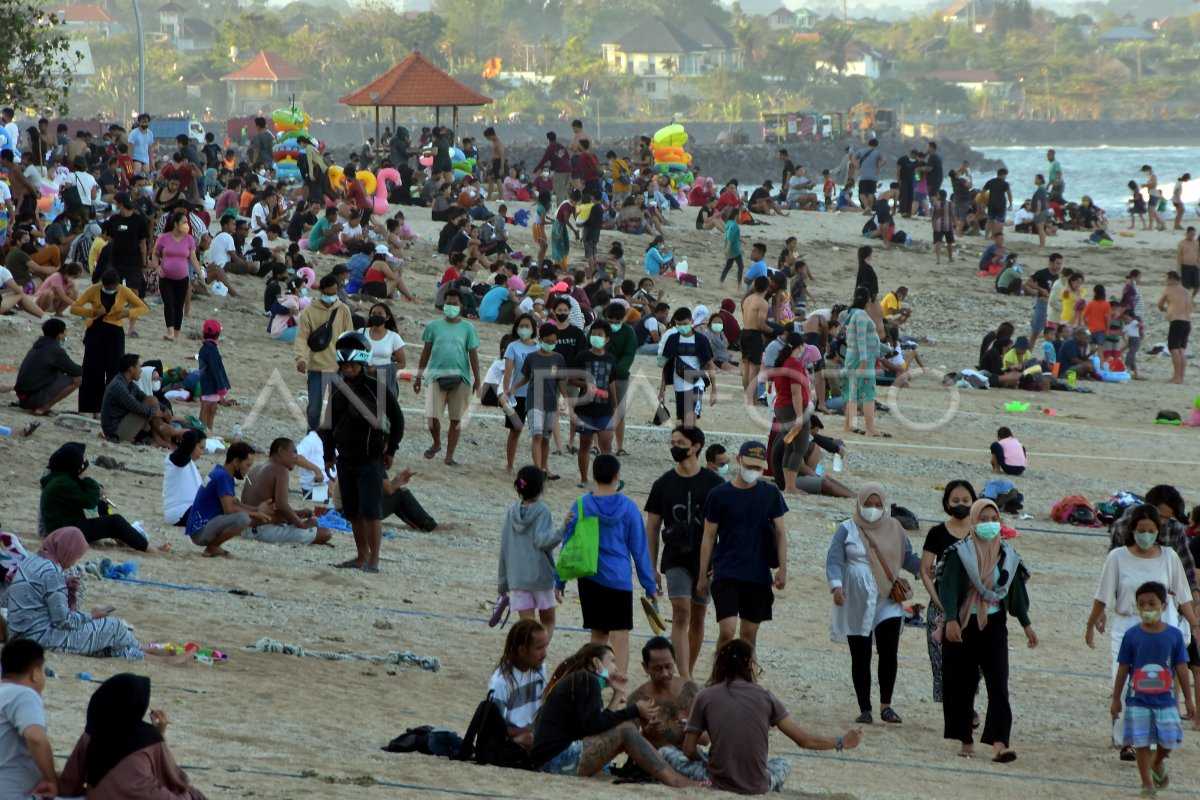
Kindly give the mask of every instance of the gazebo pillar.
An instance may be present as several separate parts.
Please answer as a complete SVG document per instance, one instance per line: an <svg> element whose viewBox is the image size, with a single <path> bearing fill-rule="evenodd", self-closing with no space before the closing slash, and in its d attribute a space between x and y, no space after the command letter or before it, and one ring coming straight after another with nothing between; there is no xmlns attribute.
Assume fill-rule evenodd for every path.
<svg viewBox="0 0 1200 800"><path fill-rule="evenodd" d="M380 120L379 105L374 106L375 112L375 140L376 148L378 148L381 140L380 137Z"/></svg>
<svg viewBox="0 0 1200 800"><path fill-rule="evenodd" d="M459 125L458 120L458 106L456 105L452 107L452 136L456 139L458 135L458 129Z"/></svg>

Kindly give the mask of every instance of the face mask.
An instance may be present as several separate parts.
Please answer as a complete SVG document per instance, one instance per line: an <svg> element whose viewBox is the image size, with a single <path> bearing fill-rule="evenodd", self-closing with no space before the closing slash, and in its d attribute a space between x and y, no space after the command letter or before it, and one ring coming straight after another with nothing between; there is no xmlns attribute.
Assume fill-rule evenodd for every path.
<svg viewBox="0 0 1200 800"><path fill-rule="evenodd" d="M948 511L949 515L954 518L960 520L966 519L970 514L970 507L965 505L956 505L950 507Z"/></svg>
<svg viewBox="0 0 1200 800"><path fill-rule="evenodd" d="M560 322L566 322L569 318L569 313L556 313L555 318Z"/></svg>
<svg viewBox="0 0 1200 800"><path fill-rule="evenodd" d="M1158 532L1154 531L1148 532L1139 532L1134 532L1134 538L1138 547L1143 550L1149 550L1156 544L1158 537Z"/></svg>
<svg viewBox="0 0 1200 800"><path fill-rule="evenodd" d="M1160 620L1162 612L1157 609L1139 611L1139 614L1141 621L1149 625L1157 624Z"/></svg>
<svg viewBox="0 0 1200 800"><path fill-rule="evenodd" d="M607 687L608 681L609 672L606 668L598 671L596 676L599 678L602 688Z"/></svg>
<svg viewBox="0 0 1200 800"><path fill-rule="evenodd" d="M448 304L443 307L444 315L449 319L453 319L458 318L461 312L461 306Z"/></svg>
<svg viewBox="0 0 1200 800"><path fill-rule="evenodd" d="M671 446L670 451L674 462L679 463L687 459L690 453L690 447L683 447Z"/></svg>
<svg viewBox="0 0 1200 800"><path fill-rule="evenodd" d="M60 345L61 347L65 348L67 347L69 342L69 337L65 337L61 340Z"/></svg>
<svg viewBox="0 0 1200 800"><path fill-rule="evenodd" d="M716 470L717 474L723 476L727 476L730 470L730 465L727 463L718 466Z"/></svg>
<svg viewBox="0 0 1200 800"><path fill-rule="evenodd" d="M152 391L156 393L161 390L161 381L153 381L151 385L152 385Z"/></svg>
<svg viewBox="0 0 1200 800"><path fill-rule="evenodd" d="M622 328L623 323L617 322L619 323L611 323L610 325L611 329L614 334L618 332Z"/></svg>
<svg viewBox="0 0 1200 800"><path fill-rule="evenodd" d="M978 538L984 541L993 541L1000 533L1001 526L999 522L982 522L976 525L975 531Z"/></svg>
<svg viewBox="0 0 1200 800"><path fill-rule="evenodd" d="M594 349L605 349L607 342L607 338L601 335L589 336L589 342Z"/></svg>
<svg viewBox="0 0 1200 800"><path fill-rule="evenodd" d="M554 352L555 347L555 343L551 343L541 342L540 345L541 350L546 353L550 353Z"/></svg>
<svg viewBox="0 0 1200 800"><path fill-rule="evenodd" d="M532 338L532 328L519 328L517 332L520 339L525 340Z"/></svg>
<svg viewBox="0 0 1200 800"><path fill-rule="evenodd" d="M330 295L322 294L320 297L322 302L327 305L331 305L338 300L338 295Z"/></svg>
<svg viewBox="0 0 1200 800"><path fill-rule="evenodd" d="M753 484L757 482L762 475L762 470L742 468L740 471L740 476L744 482Z"/></svg>
<svg viewBox="0 0 1200 800"><path fill-rule="evenodd" d="M883 516L883 509L872 507L865 507L860 510L860 514L864 520L870 523L878 522Z"/></svg>
<svg viewBox="0 0 1200 800"><path fill-rule="evenodd" d="M683 325L678 325L677 328L678 334L681 336L687 336L691 334L692 330L692 325L688 324Z"/></svg>
<svg viewBox="0 0 1200 800"><path fill-rule="evenodd" d="M710 328L713 332L718 334L722 332L724 327L724 323L711 323Z"/></svg>
<svg viewBox="0 0 1200 800"><path fill-rule="evenodd" d="M112 289L102 288L102 293L111 296L117 294L117 288Z"/></svg>
<svg viewBox="0 0 1200 800"><path fill-rule="evenodd" d="M371 315L368 320L370 327L379 327L384 326L386 322L386 318L381 315Z"/></svg>
<svg viewBox="0 0 1200 800"><path fill-rule="evenodd" d="M307 297L309 293L309 292L308 288L304 287L299 290L299 294L303 297Z"/></svg>

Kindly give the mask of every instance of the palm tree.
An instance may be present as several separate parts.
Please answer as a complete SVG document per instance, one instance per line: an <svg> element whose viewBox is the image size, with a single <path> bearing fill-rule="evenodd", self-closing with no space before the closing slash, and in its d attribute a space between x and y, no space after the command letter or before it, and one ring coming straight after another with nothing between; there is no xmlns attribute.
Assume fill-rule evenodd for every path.
<svg viewBox="0 0 1200 800"><path fill-rule="evenodd" d="M667 84L667 98L669 103L671 95L671 87L672 79L678 71L678 63L677 59L670 57L664 57L659 60L659 66L666 75L668 79Z"/></svg>
<svg viewBox="0 0 1200 800"><path fill-rule="evenodd" d="M850 28L840 25L834 27L826 38L830 51L830 62L839 75L844 74L847 66L847 51L853 39L853 32Z"/></svg>

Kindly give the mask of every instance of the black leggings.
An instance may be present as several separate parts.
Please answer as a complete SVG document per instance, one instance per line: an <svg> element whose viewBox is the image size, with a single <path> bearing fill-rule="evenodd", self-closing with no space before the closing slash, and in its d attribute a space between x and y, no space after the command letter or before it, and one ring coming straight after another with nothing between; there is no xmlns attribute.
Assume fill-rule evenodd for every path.
<svg viewBox="0 0 1200 800"><path fill-rule="evenodd" d="M738 268L737 273L737 278L739 285L742 283L743 278L744 264L743 257L740 255L733 258L727 259L720 278L721 282L725 280L735 262Z"/></svg>
<svg viewBox="0 0 1200 800"><path fill-rule="evenodd" d="M177 330L181 329L189 282L187 278L173 279L161 277L159 281L160 296L162 300L165 323L167 328Z"/></svg>
<svg viewBox="0 0 1200 800"><path fill-rule="evenodd" d="M861 713L871 711L871 645L874 638L879 658L877 674L882 705L890 705L898 670L898 647L903 621L901 617L894 617L881 622L870 636L847 636L852 659L852 677Z"/></svg>
<svg viewBox="0 0 1200 800"><path fill-rule="evenodd" d="M122 542L139 551L144 552L148 549L148 540L134 528L123 516L110 514L88 519L79 520L71 524L81 530L89 543L93 543L99 540L109 538Z"/></svg>

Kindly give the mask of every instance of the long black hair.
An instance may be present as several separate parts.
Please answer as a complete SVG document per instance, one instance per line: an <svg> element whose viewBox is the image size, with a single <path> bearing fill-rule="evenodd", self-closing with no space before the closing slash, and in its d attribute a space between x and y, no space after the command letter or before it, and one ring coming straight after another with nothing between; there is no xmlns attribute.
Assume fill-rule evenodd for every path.
<svg viewBox="0 0 1200 800"><path fill-rule="evenodd" d="M733 639L718 650L715 655L712 671L707 686L715 686L723 683L727 686L736 680L741 680L751 683L755 683L754 666L754 649L749 643L741 639Z"/></svg>
<svg viewBox="0 0 1200 800"><path fill-rule="evenodd" d="M1125 533L1124 546L1132 546L1135 541L1134 533L1139 522L1143 520L1151 520L1161 533L1163 522L1159 511L1155 505L1148 503L1144 503L1133 508L1128 517L1128 525Z"/></svg>
<svg viewBox="0 0 1200 800"><path fill-rule="evenodd" d="M776 369L780 369L788 358L792 356L798 348L803 348L807 343L802 332L791 330L787 335L773 366Z"/></svg>

